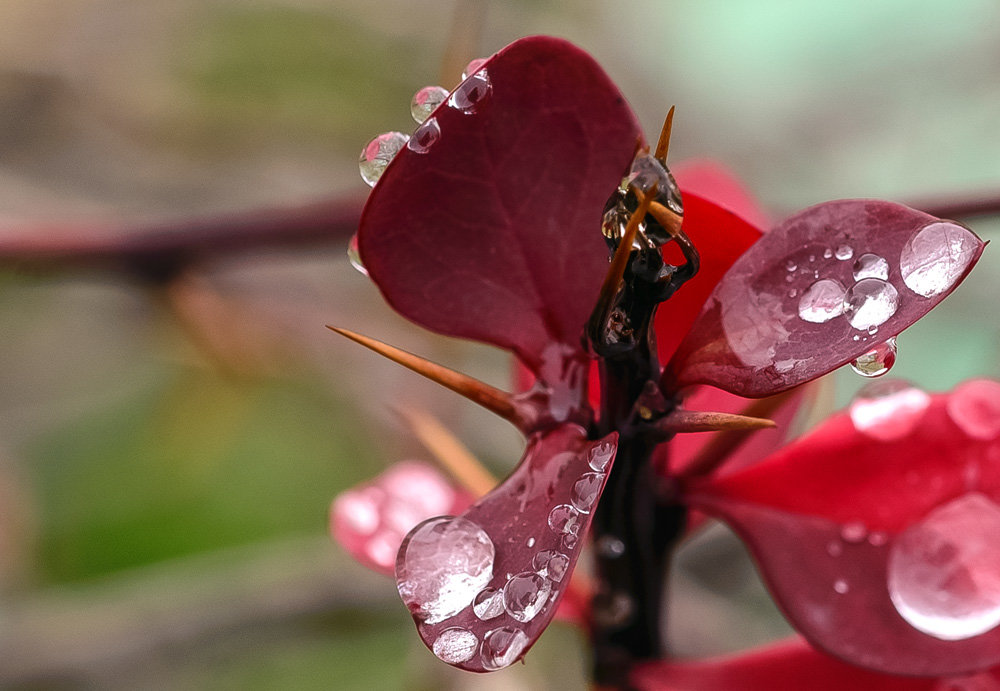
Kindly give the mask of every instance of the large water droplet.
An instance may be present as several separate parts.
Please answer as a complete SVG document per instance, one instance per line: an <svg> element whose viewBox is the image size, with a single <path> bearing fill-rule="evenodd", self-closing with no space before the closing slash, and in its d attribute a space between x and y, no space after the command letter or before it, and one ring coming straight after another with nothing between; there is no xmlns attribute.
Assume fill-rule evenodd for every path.
<svg viewBox="0 0 1000 691"><path fill-rule="evenodd" d="M482 620L488 620L500 616L505 610L502 591L496 588L488 587L477 594L473 602L473 610L477 617Z"/></svg>
<svg viewBox="0 0 1000 691"><path fill-rule="evenodd" d="M918 231L903 247L900 257L900 271L905 285L920 296L931 297L950 289L958 280L970 264L979 245L978 240L972 232L956 223L937 222L928 225Z"/></svg>
<svg viewBox="0 0 1000 691"><path fill-rule="evenodd" d="M604 475L600 473L592 472L581 475L574 485L571 491L571 502L573 506L583 513L589 513L591 509L598 499L604 479Z"/></svg>
<svg viewBox="0 0 1000 691"><path fill-rule="evenodd" d="M368 273L362 262L359 251L357 235L355 233L348 242L347 253L348 257L351 264L355 269L367 277Z"/></svg>
<svg viewBox="0 0 1000 691"><path fill-rule="evenodd" d="M851 364L852 369L858 374L865 377L878 377L888 373L896 361L897 349L895 338L891 338L884 342L877 344L871 349L854 360Z"/></svg>
<svg viewBox="0 0 1000 691"><path fill-rule="evenodd" d="M495 556L494 545L487 533L475 523L462 517L439 517L430 519L416 527L405 539L399 551L396 567L397 587L404 602L415 615L428 623L440 622L457 613L472 603L474 598L491 581Z"/></svg>
<svg viewBox="0 0 1000 691"><path fill-rule="evenodd" d="M409 136L400 132L388 132L379 135L371 140L363 149L359 158L359 168L362 179L370 186L374 186L383 173L387 166L395 156L406 144Z"/></svg>
<svg viewBox="0 0 1000 691"><path fill-rule="evenodd" d="M589 466L594 470L598 472L605 472L615 453L615 446L609 442L603 441L591 448L588 457Z"/></svg>
<svg viewBox="0 0 1000 691"><path fill-rule="evenodd" d="M470 115L475 112L477 107L488 97L492 89L486 69L480 69L460 83L448 100L448 105Z"/></svg>
<svg viewBox="0 0 1000 691"><path fill-rule="evenodd" d="M468 62L461 76L462 81L463 80L467 79L469 75L476 73L487 62L487 58L477 58Z"/></svg>
<svg viewBox="0 0 1000 691"><path fill-rule="evenodd" d="M897 537L891 549L888 562L888 586L891 599L899 614L914 628L942 640L961 640L980 635L1000 625L1000 541L1000 506L981 493L969 493L936 509Z"/></svg>
<svg viewBox="0 0 1000 691"><path fill-rule="evenodd" d="M432 649L435 655L444 662L451 664L457 664L469 660L475 653L479 645L479 641L471 631L458 627L452 627L442 631L432 645Z"/></svg>
<svg viewBox="0 0 1000 691"><path fill-rule="evenodd" d="M948 398L946 408L950 418L970 437L981 440L991 440L1000 435L1000 383L993 381L980 379L966 382L958 386Z"/></svg>
<svg viewBox="0 0 1000 691"><path fill-rule="evenodd" d="M421 123L425 122L432 112L446 100L448 96L448 90L438 86L428 86L419 90L413 97L410 107L410 111L412 116L417 123Z"/></svg>
<svg viewBox="0 0 1000 691"><path fill-rule="evenodd" d="M865 387L858 394L849 409L849 415L856 429L867 436L884 441L903 438L914 430L931 402L931 398L929 394L903 381L887 381Z"/></svg>
<svg viewBox="0 0 1000 691"><path fill-rule="evenodd" d="M569 557L555 550L544 550L535 555L532 562L532 568L536 570L539 574L546 577L555 582L561 582L569 566Z"/></svg>
<svg viewBox="0 0 1000 691"><path fill-rule="evenodd" d="M830 279L822 279L812 284L803 294L799 301L798 314L802 320L813 323L824 323L843 313L844 307L845 288L837 281Z"/></svg>
<svg viewBox="0 0 1000 691"><path fill-rule="evenodd" d="M485 634L481 648L482 662L484 668L491 671L499 670L508 666L515 662L528 644L528 637L523 631L509 627L502 627L490 631Z"/></svg>
<svg viewBox="0 0 1000 691"><path fill-rule="evenodd" d="M548 518L548 524L553 531L558 534L577 535L580 527L580 520L581 514L575 507L565 504L554 507L550 512Z"/></svg>
<svg viewBox="0 0 1000 691"><path fill-rule="evenodd" d="M883 280L874 278L865 278L853 285L845 294L843 307L844 313L853 327L860 330L866 330L872 326L878 326L890 319L896 312L899 302L898 294L895 288L889 283Z"/></svg>
<svg viewBox="0 0 1000 691"><path fill-rule="evenodd" d="M524 572L511 577L503 588L505 610L515 619L522 622L527 622L531 620L540 612L547 602L551 592L552 582L540 574L532 572Z"/></svg>
<svg viewBox="0 0 1000 691"><path fill-rule="evenodd" d="M889 275L889 266L886 259L878 255L870 253L867 253L860 256L855 262L853 268L853 275L856 281L866 278L875 278L887 280Z"/></svg>
<svg viewBox="0 0 1000 691"><path fill-rule="evenodd" d="M440 138L441 134L441 130L436 118L431 117L416 129L406 144L408 148L416 153L426 153Z"/></svg>
<svg viewBox="0 0 1000 691"><path fill-rule="evenodd" d="M628 184L644 193L656 186L656 200L665 205L677 214L683 214L683 205L679 189L675 180L670 172L660 161L650 154L640 154L634 159L628 178ZM671 238L658 238L657 244L661 245Z"/></svg>

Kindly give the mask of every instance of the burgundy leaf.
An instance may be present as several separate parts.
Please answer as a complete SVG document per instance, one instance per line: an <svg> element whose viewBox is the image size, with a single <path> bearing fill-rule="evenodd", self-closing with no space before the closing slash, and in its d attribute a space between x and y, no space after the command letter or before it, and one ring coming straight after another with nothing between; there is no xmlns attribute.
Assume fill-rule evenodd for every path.
<svg viewBox="0 0 1000 691"><path fill-rule="evenodd" d="M700 383L713 385L743 396L757 397L774 394L819 376L853 360L900 333L948 295L968 273L983 251L984 243L968 229L894 203L867 200L841 200L815 206L795 215L767 234L736 262L717 287L665 372L665 384L676 387Z"/></svg>
<svg viewBox="0 0 1000 691"><path fill-rule="evenodd" d="M973 380L948 395L930 396L910 387L894 387L861 399L813 432L764 461L730 476L712 478L692 487L688 498L696 507L725 519L748 543L777 601L796 628L818 647L853 664L889 673L935 676L969 673L1000 664L1000 501L1000 383Z"/></svg>
<svg viewBox="0 0 1000 691"><path fill-rule="evenodd" d="M488 342L512 350L537 373L542 362L561 359L560 351L579 352L583 327L594 305L609 260L600 229L604 205L621 180L642 140L639 124L622 95L591 57L567 42L546 36L517 40L486 61L482 71L470 76L432 116L441 134L424 152L405 147L392 161L370 195L363 214L358 237L361 256L371 276L393 308L420 325L442 333ZM482 88L485 75L490 89Z"/></svg>
<svg viewBox="0 0 1000 691"><path fill-rule="evenodd" d="M410 532L400 549L396 570L398 590L413 615L422 640L442 661L477 673L503 668L520 659L550 622L561 599L567 589L596 505L615 455L617 434L596 442L588 441L581 427L566 425L532 436L518 469L502 484L460 516L430 519Z"/></svg>

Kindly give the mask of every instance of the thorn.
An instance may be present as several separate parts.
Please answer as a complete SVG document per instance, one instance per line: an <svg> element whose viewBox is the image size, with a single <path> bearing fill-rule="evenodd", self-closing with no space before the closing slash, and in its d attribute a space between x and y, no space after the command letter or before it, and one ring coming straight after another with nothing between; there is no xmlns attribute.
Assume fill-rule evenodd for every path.
<svg viewBox="0 0 1000 691"><path fill-rule="evenodd" d="M414 434L435 458L441 467L459 484L468 490L477 498L484 496L498 484L497 480L459 440L433 416L428 413L400 406L397 410Z"/></svg>
<svg viewBox="0 0 1000 691"><path fill-rule="evenodd" d="M680 410L675 410L657 423L657 429L668 434L719 431L749 431L776 427L775 422L769 419L719 412L704 412Z"/></svg>
<svg viewBox="0 0 1000 691"><path fill-rule="evenodd" d="M671 106L665 119L657 144L654 155L661 163L665 164L669 147L669 143L672 127L672 122L675 110L675 106Z"/></svg>
<svg viewBox="0 0 1000 691"><path fill-rule="evenodd" d="M465 397L518 426L521 422L521 416L517 413L510 394L471 377L369 337L344 329L328 325L329 329Z"/></svg>

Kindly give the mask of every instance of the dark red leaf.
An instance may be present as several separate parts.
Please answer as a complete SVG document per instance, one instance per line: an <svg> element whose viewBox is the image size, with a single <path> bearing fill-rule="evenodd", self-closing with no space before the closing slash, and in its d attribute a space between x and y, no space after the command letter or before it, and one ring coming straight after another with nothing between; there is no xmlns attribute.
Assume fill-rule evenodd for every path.
<svg viewBox="0 0 1000 691"><path fill-rule="evenodd" d="M976 380L957 388L952 394L933 396L902 386L857 401L848 412L838 414L814 432L762 462L730 476L712 478L692 488L689 498L696 507L723 518L746 540L779 604L796 628L818 647L851 663L889 673L935 676L973 672L1000 664L1000 506L1000 384Z"/></svg>
<svg viewBox="0 0 1000 691"><path fill-rule="evenodd" d="M506 481L459 517L431 519L410 532L400 549L396 572L400 593L413 615L421 638L443 661L467 670L481 672L504 668L522 657L545 629L567 589L596 505L616 453L616 434L595 443L587 440L584 430L574 425L567 425L530 437L522 462Z"/></svg>
<svg viewBox="0 0 1000 691"><path fill-rule="evenodd" d="M393 160L369 196L359 230L360 254L371 276L393 307L420 325L442 333L488 342L512 350L535 371L559 349L579 351L583 326L594 305L609 260L600 228L604 205L626 171L642 138L639 126L623 96L591 57L566 41L537 36L512 43L484 63L491 89L470 113L444 103L434 113L441 137L423 154L405 147Z"/></svg>
<svg viewBox="0 0 1000 691"><path fill-rule="evenodd" d="M821 375L860 356L905 329L947 296L973 267L985 244L966 228L893 203L863 200L845 200L820 204L795 215L764 236L736 262L720 283L669 365L664 379L667 386L710 384L743 396L758 397L777 393Z"/></svg>

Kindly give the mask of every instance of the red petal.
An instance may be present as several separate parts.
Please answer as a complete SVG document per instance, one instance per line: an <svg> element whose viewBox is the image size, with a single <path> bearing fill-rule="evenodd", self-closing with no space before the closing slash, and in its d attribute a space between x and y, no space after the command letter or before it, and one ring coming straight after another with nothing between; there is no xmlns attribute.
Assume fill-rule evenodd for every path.
<svg viewBox="0 0 1000 691"><path fill-rule="evenodd" d="M1000 664L1000 549L994 539L1000 522L1000 433L996 414L1000 384L973 381L947 396L920 398L920 392L906 388L834 416L818 430L759 464L727 477L709 479L691 492L693 505L724 518L748 542L775 597L791 621L813 644L852 663L885 672L931 676L972 672Z"/></svg>
<svg viewBox="0 0 1000 691"><path fill-rule="evenodd" d="M718 286L671 362L665 376L673 386L708 383L740 395L754 397L777 393L826 373L854 359L911 325L951 292L977 261L985 244L968 229L899 205L881 201L845 200L822 204L798 213L767 234L737 261ZM872 277L855 279L856 264L868 253L884 261L887 281ZM866 293L874 297L852 314L839 314L842 290L856 297ZM894 293L898 305L894 310L876 298L891 299ZM867 270L877 273L878 263L873 260Z"/></svg>
<svg viewBox="0 0 1000 691"><path fill-rule="evenodd" d="M368 198L358 235L362 261L390 304L410 320L441 333L475 339L511 349L536 371L553 340L578 351L583 327L593 307L608 263L608 252L600 230L604 204L620 182L642 137L639 125L622 95L591 57L565 41L544 36L518 40L485 62L492 90L470 113L443 104L434 114L442 135L425 154L404 148L392 162Z"/></svg>
<svg viewBox="0 0 1000 691"><path fill-rule="evenodd" d="M421 639L444 661L469 671L484 672L505 667L521 658L546 628L568 586L591 521L590 507L595 506L616 452L616 435L597 442L589 442L581 428L567 424L548 433L532 435L520 465L504 483L457 518L432 519L413 530L401 547L397 563L397 585L415 620Z"/></svg>

